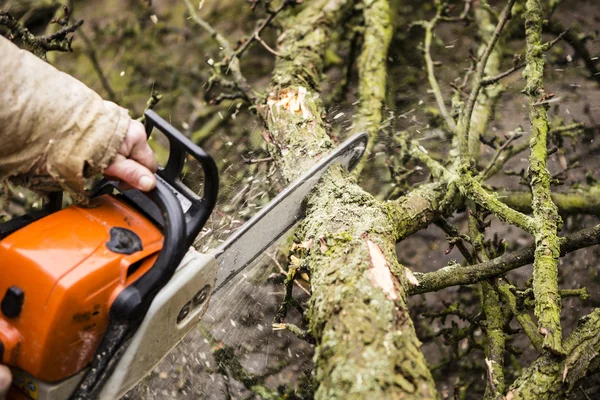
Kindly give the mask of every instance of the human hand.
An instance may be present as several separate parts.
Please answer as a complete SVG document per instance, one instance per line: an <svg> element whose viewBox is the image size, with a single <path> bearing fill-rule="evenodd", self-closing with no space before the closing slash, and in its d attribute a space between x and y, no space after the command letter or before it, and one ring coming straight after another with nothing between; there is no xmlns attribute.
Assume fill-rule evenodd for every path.
<svg viewBox="0 0 600 400"><path fill-rule="evenodd" d="M3 365L0 365L0 400L5 400L10 386L12 381L12 376L10 371L9 368Z"/></svg>
<svg viewBox="0 0 600 400"><path fill-rule="evenodd" d="M156 186L156 180L154 174L157 169L157 162L151 149L146 140L146 133L143 124L135 120L131 120L125 138L117 155L112 162L103 172L104 175L120 180L133 187L142 191L150 191Z"/></svg>

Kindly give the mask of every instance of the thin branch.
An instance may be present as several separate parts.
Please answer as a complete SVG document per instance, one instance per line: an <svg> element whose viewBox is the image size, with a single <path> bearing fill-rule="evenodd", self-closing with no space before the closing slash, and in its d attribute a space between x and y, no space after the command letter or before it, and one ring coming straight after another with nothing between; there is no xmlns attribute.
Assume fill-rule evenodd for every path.
<svg viewBox="0 0 600 400"><path fill-rule="evenodd" d="M549 42L544 43L541 47L541 51L545 52L549 50L558 42L563 39L563 38L568 32L568 30L564 30L566 31L561 32L556 38Z"/></svg>
<svg viewBox="0 0 600 400"><path fill-rule="evenodd" d="M111 85L99 62L96 51L94 46L88 37L82 29L79 34L83 40L86 45L87 49L86 54L90 60L90 61L100 80L102 86L106 92L109 100L116 103L118 102L118 98Z"/></svg>
<svg viewBox="0 0 600 400"><path fill-rule="evenodd" d="M439 84L435 75L435 68L431 53L431 46L433 38L433 32L442 15L443 6L442 4L438 4L436 15L429 21L423 21L413 24L423 26L425 30L424 55L426 66L428 80L435 98L437 105L444 120L449 129L453 132L457 125L448 112Z"/></svg>
<svg viewBox="0 0 600 400"><path fill-rule="evenodd" d="M285 270L281 264L273 254L266 253L269 258L273 261L278 268L280 273L281 274L287 277L289 272ZM255 160L249 160L244 158L245 163L249 164L268 161L272 161L274 159L271 157ZM294 278L294 282L298 288L304 292L305 294L310 295L310 292L296 280Z"/></svg>
<svg viewBox="0 0 600 400"><path fill-rule="evenodd" d="M448 22L453 22L468 21L469 18L468 15L472 2L472 0L465 0L464 2L464 6L463 10L459 16L458 17L454 17L442 16L439 21Z"/></svg>
<svg viewBox="0 0 600 400"><path fill-rule="evenodd" d="M146 103L144 111L141 116L137 120L143 123L145 123L145 112L152 109L162 100L163 96L158 92L154 90L154 87L152 87L151 94L149 98Z"/></svg>
<svg viewBox="0 0 600 400"><path fill-rule="evenodd" d="M496 83L502 79L525 67L525 63L521 63L521 64L514 66L510 69L504 72L493 77L486 77L482 79L481 84L482 86L486 86L491 85Z"/></svg>
<svg viewBox="0 0 600 400"><path fill-rule="evenodd" d="M535 243L514 252L508 253L494 259L474 265L464 266L454 264L429 273L412 272L420 284L416 286L411 286L408 293L412 295L436 291L453 286L474 284L484 280L499 276L511 270L530 264L534 261ZM590 228L584 229L566 237L560 238L560 253L561 257L573 251L595 245L600 244L600 224Z"/></svg>
<svg viewBox="0 0 600 400"><path fill-rule="evenodd" d="M291 2L286 0L284 0L279 7L275 10L269 13L268 17L265 19L248 39L232 54L231 59L237 58L239 59L248 48L252 41L255 39L263 44L268 50L272 52L276 55L281 56L273 50L268 46L260 39L260 35L267 25L286 7L290 5L295 4L295 1Z"/></svg>
<svg viewBox="0 0 600 400"><path fill-rule="evenodd" d="M487 167L479 175L479 179L483 180L487 179L490 175L489 174L492 169L496 164L499 158L504 151L516 140L522 136L522 133L517 131L507 136L507 140L503 144L496 152Z"/></svg>
<svg viewBox="0 0 600 400"><path fill-rule="evenodd" d="M241 71L239 59L235 54L226 38L219 33L208 23L199 17L195 7L192 4L190 0L184 0L188 9L190 15L194 22L204 29L211 37L215 39L222 49L222 51L228 61L227 71L231 71L235 83L238 88L244 95L248 101L252 104L256 103L257 98Z"/></svg>
<svg viewBox="0 0 600 400"><path fill-rule="evenodd" d="M475 80L475 85L472 90L463 115L459 123L459 148L462 161L466 163L468 152L468 144L471 120L476 101L479 93L482 87L481 83L487 62L498 40L503 29L507 22L511 17L511 10L516 0L509 0L502 12L492 38L488 44L480 60L477 65Z"/></svg>
<svg viewBox="0 0 600 400"><path fill-rule="evenodd" d="M37 36L33 35L27 28L22 25L6 11L0 11L0 25L6 26L10 31L13 37L19 37L28 48L37 56L45 60L47 52L52 51L71 52L72 37L67 37L67 35L74 32L82 25L84 21L80 20L69 26L65 26L53 34L49 35Z"/></svg>
<svg viewBox="0 0 600 400"><path fill-rule="evenodd" d="M281 57L281 54L276 51L269 46L258 34L259 33L255 33L255 38L258 42L262 44L264 48L272 54L276 56Z"/></svg>
<svg viewBox="0 0 600 400"><path fill-rule="evenodd" d="M543 338L539 332L537 327L528 313L520 308L517 303L517 298L511 289L515 289L504 279L497 279L495 285L502 299L503 303L509 307L516 320L521 326L535 348L541 354L543 350Z"/></svg>

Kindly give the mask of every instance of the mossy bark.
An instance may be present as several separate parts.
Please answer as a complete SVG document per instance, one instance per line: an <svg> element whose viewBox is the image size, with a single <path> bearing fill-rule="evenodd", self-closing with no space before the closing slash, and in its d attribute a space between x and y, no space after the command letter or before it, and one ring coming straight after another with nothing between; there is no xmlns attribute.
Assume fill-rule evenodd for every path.
<svg viewBox="0 0 600 400"><path fill-rule="evenodd" d="M600 215L600 186L595 185L585 188L575 188L566 193L551 193L552 202L558 207L559 214L563 216L582 214ZM521 212L528 213L532 211L532 193L524 191L501 192L498 193L498 199L512 208Z"/></svg>
<svg viewBox="0 0 600 400"><path fill-rule="evenodd" d="M540 331L544 337L544 348L556 354L563 354L562 343L562 331L560 323L561 300L558 291L558 261L560 249L557 233L561 222L557 209L550 196L550 184L551 176L547 167L547 136L549 128L546 105L540 104L544 97L543 80L544 58L542 40L542 28L543 12L540 0L528 0L526 4L525 19L527 50L525 76L527 80L524 92L529 96L531 131L530 148L531 152L529 169L532 194L532 205L536 228L534 234L536 243L535 258L533 268L533 288L536 301L535 313Z"/></svg>
<svg viewBox="0 0 600 400"><path fill-rule="evenodd" d="M558 358L550 354L540 356L530 367L523 371L520 377L512 385L506 396L506 400L514 400L521 399L550 400L563 399L584 378L590 374L596 372L600 369L600 310L596 309L590 314L579 321L579 325L576 329L564 342L564 347L569 355L564 359Z"/></svg>
<svg viewBox="0 0 600 400"><path fill-rule="evenodd" d="M402 208L400 203L388 204L379 202L359 187L351 175L334 166L309 199L305 219L299 231L299 240L307 244L313 238L314 246L302 249L297 256L310 271L312 295L306 313L311 333L317 341L315 359L316 399L365 398L396 398L433 399L438 397L433 380L423 355L405 304L405 285L391 274L404 277L404 268L397 262L394 248L399 231L393 218L398 211L414 217L405 219L408 224L418 220L412 209ZM343 0L323 0L310 3L297 15L283 22L284 31L279 40L278 57L266 104L258 107L266 127L263 135L268 144L268 149L286 179L291 180L311 165L334 146L323 118L324 110L319 94L320 83L328 38L354 6L354 2ZM410 198L408 204L437 204L436 200L429 197L425 199ZM365 2L364 7L375 7L377 2ZM384 85L385 79L376 78L378 85ZM386 23L381 19L375 18L372 23ZM433 215L419 207L422 214ZM380 87L372 93L386 90ZM372 118L371 124L380 123Z"/></svg>
<svg viewBox="0 0 600 400"><path fill-rule="evenodd" d="M362 50L356 62L359 76L358 91L360 102L354 119L355 123L354 132L366 132L370 136L365 156L356 169L355 174L359 174L371 152L379 131L382 117L382 110L386 95L386 86L387 76L386 69L388 49L393 33L389 4L387 0L365 1L363 13L365 22Z"/></svg>
<svg viewBox="0 0 600 400"><path fill-rule="evenodd" d="M319 385L315 398L328 399L350 398L355 399L373 398L390 399L437 399L437 394L406 306L404 285L390 275L394 288L385 292L374 277L373 255L368 242L374 243L384 254L388 269L402 277L403 267L396 262L394 230L387 208L357 186L351 176L336 168L323 181L308 203L307 216L300 231L301 238L324 238L327 248L325 252L319 250L318 239L302 260L310 267L312 293L307 314L310 321L310 332L319 339L315 358L316 378Z"/></svg>

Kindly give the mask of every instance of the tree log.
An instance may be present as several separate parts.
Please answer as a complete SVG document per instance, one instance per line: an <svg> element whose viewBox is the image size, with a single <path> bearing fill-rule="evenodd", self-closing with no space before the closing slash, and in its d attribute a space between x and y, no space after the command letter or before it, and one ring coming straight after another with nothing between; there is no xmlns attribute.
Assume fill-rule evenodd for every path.
<svg viewBox="0 0 600 400"><path fill-rule="evenodd" d="M398 229L394 224L397 213L408 214L402 221L419 221L419 226L429 220L417 217L411 208L403 208L402 204L438 204L445 194L443 190L432 191L436 198L402 200L391 204L380 203L358 186L352 176L341 169L333 168L324 178L309 200L305 219L299 231L299 240L306 244L298 256L310 271L312 293L307 312L310 331L317 341L315 359L316 399L363 398L396 398L433 399L439 397L423 354L405 303L405 282L401 282L393 276L404 277L404 268L396 261L395 248L396 236L402 231L413 231L419 228ZM282 55L277 61L266 104L259 108L266 126L264 134L271 155L280 168L285 179L290 180L309 167L334 145L322 116L324 112L319 91L325 50L329 36L352 8L353 2L343 0L327 1L322 0L311 3L300 13L284 22L284 33L280 36L278 53ZM380 1L366 3L365 7L374 7ZM434 215L420 208L423 215ZM379 89L373 93L384 93L384 89ZM385 80L378 79L379 84L385 84Z"/></svg>

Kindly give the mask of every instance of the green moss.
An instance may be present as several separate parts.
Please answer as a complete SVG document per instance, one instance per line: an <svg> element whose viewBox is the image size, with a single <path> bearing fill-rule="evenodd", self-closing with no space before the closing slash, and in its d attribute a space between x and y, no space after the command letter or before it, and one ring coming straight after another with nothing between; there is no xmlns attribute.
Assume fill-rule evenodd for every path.
<svg viewBox="0 0 600 400"><path fill-rule="evenodd" d="M396 281L397 301L390 300L384 291L372 283L368 271L372 267L366 238L377 244L385 254L391 269L404 270L395 260L395 239L389 232L393 231L388 215L388 209L359 188L342 169L334 168L325 177L307 204L307 219L303 222L299 233L301 237L325 237L328 248L323 254L314 243L314 250L305 255L310 271L312 294L307 312L310 331L318 340L315 357L316 380L319 384L315 397L319 399L362 398L436 398L435 388L406 308L401 284Z"/></svg>
<svg viewBox="0 0 600 400"><path fill-rule="evenodd" d="M524 91L529 97L531 130L529 175L532 194L532 206L536 228L534 232L536 244L533 275L533 287L535 298L535 314L538 319L539 328L544 337L544 348L556 354L565 354L562 345L562 331L560 323L561 299L558 292L558 261L560 250L557 233L562 223L556 206L552 201L550 187L551 175L547 168L547 141L549 126L546 106L538 104L544 95L543 80L544 56L542 50L542 26L543 12L540 0L528 0L526 3L525 20L527 49L525 75L527 82Z"/></svg>
<svg viewBox="0 0 600 400"><path fill-rule="evenodd" d="M521 375L512 385L509 392L514 400L531 399L539 400L564 399L586 376L597 371L600 365L598 361L600 353L600 310L596 309L590 314L580 319L578 327L563 343L568 356L564 359L558 358L550 354L542 355L528 368Z"/></svg>
<svg viewBox="0 0 600 400"><path fill-rule="evenodd" d="M382 108L385 102L387 74L387 61L388 49L393 33L389 4L387 0L365 1L363 12L365 27L361 52L356 62L359 76L358 91L360 102L358 110L354 117L355 127L355 132L367 132L370 136L363 162L358 165L355 173L359 174L370 153L377 138L382 118Z"/></svg>

